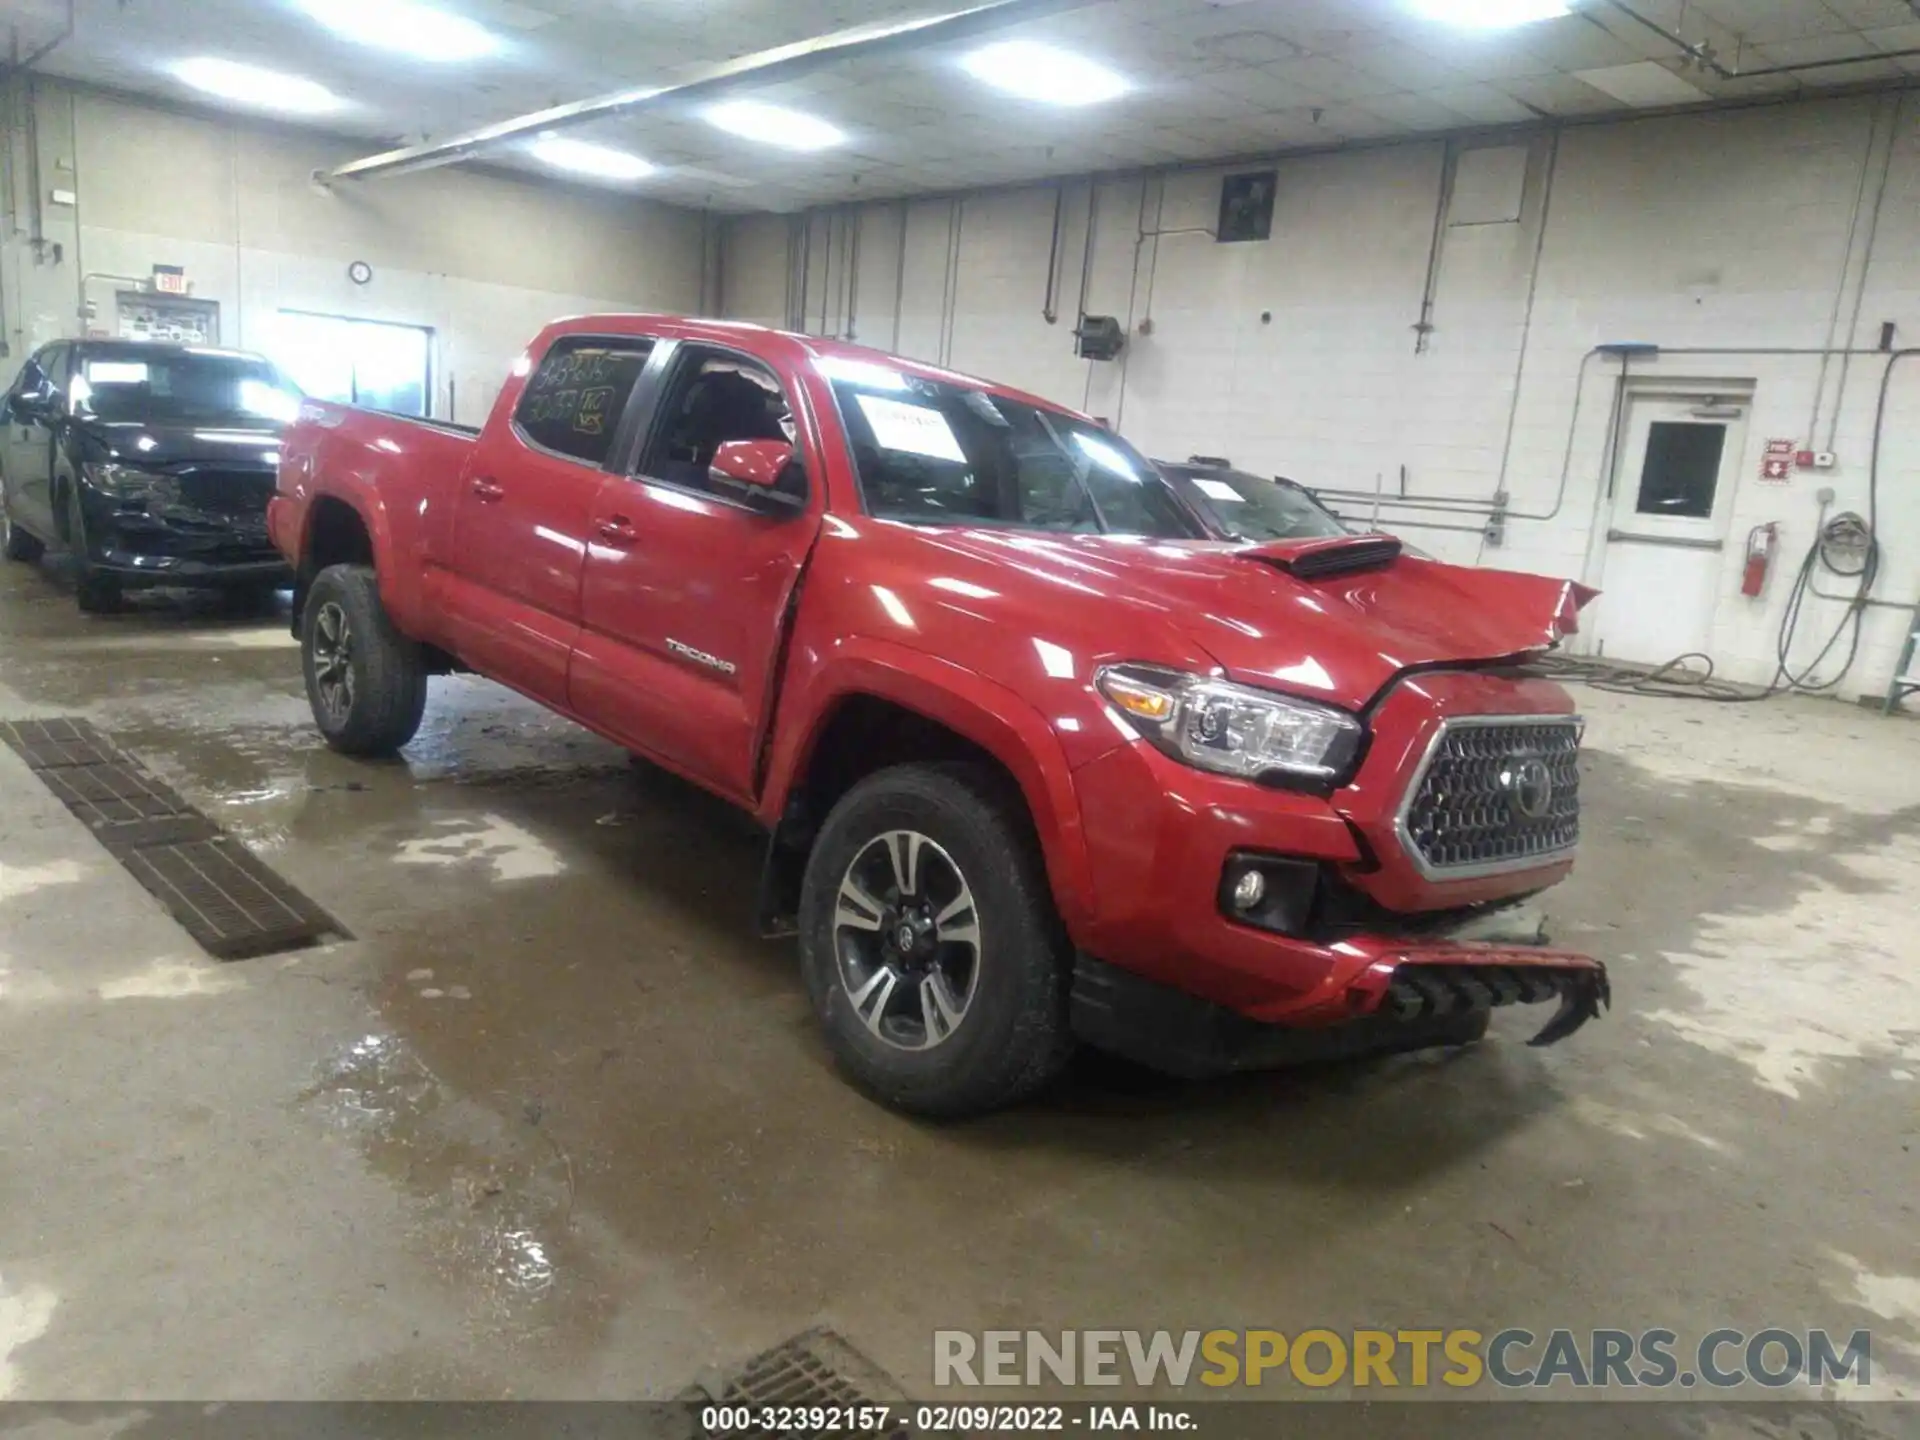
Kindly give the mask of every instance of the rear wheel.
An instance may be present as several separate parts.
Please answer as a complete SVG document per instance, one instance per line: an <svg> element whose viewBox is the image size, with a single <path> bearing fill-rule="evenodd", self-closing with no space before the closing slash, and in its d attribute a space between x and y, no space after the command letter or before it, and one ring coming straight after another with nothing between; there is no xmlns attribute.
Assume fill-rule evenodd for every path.
<svg viewBox="0 0 1920 1440"><path fill-rule="evenodd" d="M1037 1091L1058 1073L1072 1048L1067 1021L1068 956L1040 856L1017 799L984 770L963 765L909 765L877 772L850 790L829 815L809 858L800 903L802 962L809 994L838 1063L865 1089L896 1108L928 1115L959 1116L999 1108Z"/></svg>
<svg viewBox="0 0 1920 1440"><path fill-rule="evenodd" d="M334 565L320 572L307 595L301 621L303 667L310 704L318 727L331 748L346 754L365 757L391 755L413 738L423 717L427 686L426 665L419 646L395 630L382 605L373 568L362 565Z"/></svg>

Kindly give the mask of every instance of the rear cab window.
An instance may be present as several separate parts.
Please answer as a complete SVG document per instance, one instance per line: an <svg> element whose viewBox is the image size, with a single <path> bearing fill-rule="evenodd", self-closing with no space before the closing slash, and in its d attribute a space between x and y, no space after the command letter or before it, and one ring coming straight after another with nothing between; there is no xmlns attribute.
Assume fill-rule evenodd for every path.
<svg viewBox="0 0 1920 1440"><path fill-rule="evenodd" d="M609 456L619 423L655 344L644 337L567 336L556 339L535 368L514 410L513 423L523 439L540 449L598 468Z"/></svg>

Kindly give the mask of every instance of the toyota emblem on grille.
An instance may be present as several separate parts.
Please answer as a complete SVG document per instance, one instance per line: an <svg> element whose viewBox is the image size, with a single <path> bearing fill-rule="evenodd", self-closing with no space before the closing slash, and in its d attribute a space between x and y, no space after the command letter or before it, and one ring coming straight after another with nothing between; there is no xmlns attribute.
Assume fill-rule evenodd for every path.
<svg viewBox="0 0 1920 1440"><path fill-rule="evenodd" d="M1509 794L1516 809L1526 818L1537 820L1547 817L1554 795L1554 783L1551 770L1542 759L1526 758L1515 763L1501 775L1502 786Z"/></svg>

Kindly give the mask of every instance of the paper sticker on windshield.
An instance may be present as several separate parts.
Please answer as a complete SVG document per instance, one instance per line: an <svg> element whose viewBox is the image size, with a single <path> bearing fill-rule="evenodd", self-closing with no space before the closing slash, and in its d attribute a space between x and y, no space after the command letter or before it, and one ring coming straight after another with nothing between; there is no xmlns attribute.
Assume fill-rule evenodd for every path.
<svg viewBox="0 0 1920 1440"><path fill-rule="evenodd" d="M145 384L149 378L149 366L143 362L91 361L86 364L86 378L92 383L107 385L114 384Z"/></svg>
<svg viewBox="0 0 1920 1440"><path fill-rule="evenodd" d="M966 458L946 418L937 410L880 396L861 393L854 396L871 427L877 444L884 449L920 455L935 459L964 463Z"/></svg>
<svg viewBox="0 0 1920 1440"><path fill-rule="evenodd" d="M1214 500L1227 503L1246 503L1245 498L1228 484L1215 480L1196 477L1193 481L1194 485L1204 494Z"/></svg>

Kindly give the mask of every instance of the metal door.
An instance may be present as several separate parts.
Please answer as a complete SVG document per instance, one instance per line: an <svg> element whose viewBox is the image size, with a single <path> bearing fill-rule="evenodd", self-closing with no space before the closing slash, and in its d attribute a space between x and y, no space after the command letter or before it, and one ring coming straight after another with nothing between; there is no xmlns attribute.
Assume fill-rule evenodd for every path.
<svg viewBox="0 0 1920 1440"><path fill-rule="evenodd" d="M1734 490L1745 451L1748 395L1705 392L1690 393L1629 394L1617 448L1610 506L1602 510L1607 525L1595 633L1601 654L1636 663L1657 664L1685 653L1710 650L1714 613L1726 571L1725 548Z"/></svg>

